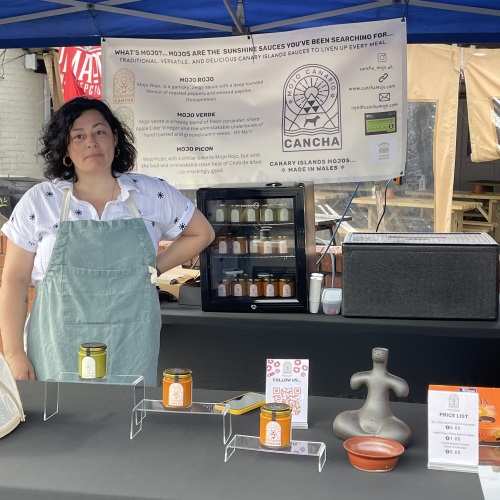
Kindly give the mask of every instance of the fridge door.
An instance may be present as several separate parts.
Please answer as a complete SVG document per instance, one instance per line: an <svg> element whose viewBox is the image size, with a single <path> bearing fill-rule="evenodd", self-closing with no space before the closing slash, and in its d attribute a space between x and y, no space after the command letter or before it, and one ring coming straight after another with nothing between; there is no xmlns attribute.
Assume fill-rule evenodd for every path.
<svg viewBox="0 0 500 500"><path fill-rule="evenodd" d="M298 184L286 186L242 187L220 188L202 188L197 191L197 201L198 207L214 227L216 235L214 242L201 253L202 310L207 311L247 312L254 311L307 311L307 276L314 266L315 251L314 230L314 197L312 184Z"/></svg>

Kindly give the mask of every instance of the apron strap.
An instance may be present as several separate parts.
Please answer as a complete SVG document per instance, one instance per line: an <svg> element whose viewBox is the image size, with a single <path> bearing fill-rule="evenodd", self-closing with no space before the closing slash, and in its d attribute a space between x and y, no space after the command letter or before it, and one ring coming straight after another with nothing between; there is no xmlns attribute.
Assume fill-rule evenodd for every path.
<svg viewBox="0 0 500 500"><path fill-rule="evenodd" d="M64 189L63 199L60 212L60 221L65 221L68 219L71 191L70 187ZM129 196L127 200L128 205L130 210L135 218L141 218L141 215L133 199L132 191L129 191Z"/></svg>
<svg viewBox="0 0 500 500"><path fill-rule="evenodd" d="M70 201L71 191L71 187L70 189L69 187L64 189L63 199L60 212L60 221L66 221L68 218Z"/></svg>
<svg viewBox="0 0 500 500"><path fill-rule="evenodd" d="M133 196L131 191L129 191L129 196L127 200L128 206L135 218L141 218L141 215L133 199Z"/></svg>

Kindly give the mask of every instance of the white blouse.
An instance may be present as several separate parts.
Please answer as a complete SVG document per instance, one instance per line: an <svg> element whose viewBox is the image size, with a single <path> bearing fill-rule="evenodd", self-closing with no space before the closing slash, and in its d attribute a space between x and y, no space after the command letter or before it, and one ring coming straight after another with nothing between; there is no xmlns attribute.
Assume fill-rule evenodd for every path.
<svg viewBox="0 0 500 500"><path fill-rule="evenodd" d="M144 221L156 251L161 238L173 239L179 235L191 220L195 210L194 204L179 191L164 180L141 174L122 174L117 178L121 191L117 199L107 204L100 219L94 206L71 195L68 220L99 220L106 221L118 219L130 219L134 217L129 208L127 200L133 190L133 199ZM73 186L71 181L55 180L57 181L43 181L27 191L16 205L10 218L2 227L2 232L18 246L36 254L32 276L32 280L35 285L45 275L56 238L64 189Z"/></svg>

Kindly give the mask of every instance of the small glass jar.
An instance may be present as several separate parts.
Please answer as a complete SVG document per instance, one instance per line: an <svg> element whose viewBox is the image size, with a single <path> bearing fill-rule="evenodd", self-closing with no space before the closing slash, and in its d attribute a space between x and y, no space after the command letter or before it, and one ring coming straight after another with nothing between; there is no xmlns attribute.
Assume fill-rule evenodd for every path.
<svg viewBox="0 0 500 500"><path fill-rule="evenodd" d="M278 204L275 209L276 217L277 221L282 222L289 222L291 221L290 210L283 204Z"/></svg>
<svg viewBox="0 0 500 500"><path fill-rule="evenodd" d="M240 205L232 204L229 208L229 219L231 223L239 223L241 220L241 207Z"/></svg>
<svg viewBox="0 0 500 500"><path fill-rule="evenodd" d="M170 408L184 408L192 406L192 371L185 368L170 368L163 371L163 405Z"/></svg>
<svg viewBox="0 0 500 500"><path fill-rule="evenodd" d="M219 204L216 209L215 212L215 222L225 222L228 220L227 217L227 206L224 204Z"/></svg>
<svg viewBox="0 0 500 500"><path fill-rule="evenodd" d="M278 238L277 247L278 245L278 254L284 255L285 254L289 254L290 252L288 241L288 237L284 235L279 235Z"/></svg>
<svg viewBox="0 0 500 500"><path fill-rule="evenodd" d="M248 241L246 236L237 236L233 241L232 252L233 254L240 255L244 255L248 253Z"/></svg>
<svg viewBox="0 0 500 500"><path fill-rule="evenodd" d="M231 295L231 280L227 278L224 278L218 282L217 291L217 296L220 297L227 297Z"/></svg>
<svg viewBox="0 0 500 500"><path fill-rule="evenodd" d="M78 355L78 372L81 379L91 380L96 379L101 379L105 377L107 373L107 345L99 342L90 342L88 343L84 343L80 345Z"/></svg>
<svg viewBox="0 0 500 500"><path fill-rule="evenodd" d="M216 237L214 244L216 251L220 254L226 254L230 253L232 246L232 240L233 242L232 235L229 233L225 235L220 235Z"/></svg>
<svg viewBox="0 0 500 500"><path fill-rule="evenodd" d="M295 281L293 278L289 277L283 277L279 279L279 296L282 297L287 298L296 296L295 295Z"/></svg>
<svg viewBox="0 0 500 500"><path fill-rule="evenodd" d="M248 278L246 284L246 288L247 296L252 297L261 297L263 294L263 283L261 278L257 277L258 278Z"/></svg>
<svg viewBox="0 0 500 500"><path fill-rule="evenodd" d="M245 221L251 223L257 222L259 219L259 215L258 208L255 206L247 206L245 212Z"/></svg>
<svg viewBox="0 0 500 500"><path fill-rule="evenodd" d="M275 212L273 208L268 204L262 204L260 207L260 221L263 222L275 222Z"/></svg>
<svg viewBox="0 0 500 500"><path fill-rule="evenodd" d="M271 228L263 228L260 230L259 249L259 253L262 255L269 255L273 254L274 247L273 242L271 238Z"/></svg>
<svg viewBox="0 0 500 500"><path fill-rule="evenodd" d="M246 279L242 277L238 276L231 282L231 295L237 297L242 297L246 295L247 284L246 283Z"/></svg>
<svg viewBox="0 0 500 500"><path fill-rule="evenodd" d="M249 246L249 253L252 254L258 254L260 253L260 249L259 244L260 246L260 240L258 235L251 235L249 239L248 248Z"/></svg>
<svg viewBox="0 0 500 500"><path fill-rule="evenodd" d="M274 277L272 275L266 278L263 278L263 293L264 297L277 297L279 292L278 283L278 279Z"/></svg>
<svg viewBox="0 0 500 500"><path fill-rule="evenodd" d="M291 444L292 428L291 422L292 420L292 408L288 405L284 403L267 403L261 407L260 420L260 442L263 446L271 448L285 448Z"/></svg>

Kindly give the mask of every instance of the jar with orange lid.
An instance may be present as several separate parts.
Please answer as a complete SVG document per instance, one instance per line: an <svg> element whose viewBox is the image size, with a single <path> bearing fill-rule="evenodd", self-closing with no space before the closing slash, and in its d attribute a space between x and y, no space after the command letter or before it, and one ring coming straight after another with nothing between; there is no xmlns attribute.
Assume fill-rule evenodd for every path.
<svg viewBox="0 0 500 500"><path fill-rule="evenodd" d="M279 296L282 297L287 298L296 296L295 295L295 280L291 277L283 277L279 279Z"/></svg>
<svg viewBox="0 0 500 500"><path fill-rule="evenodd" d="M252 297L261 297L263 294L263 283L261 278L257 277L251 277L253 278L248 278L246 284L246 288L247 296Z"/></svg>
<svg viewBox="0 0 500 500"><path fill-rule="evenodd" d="M291 441L292 428L291 424L292 416L292 408L288 405L284 403L273 403L267 403L261 407L260 420L260 442L263 446L271 448L284 448L290 445Z"/></svg>
<svg viewBox="0 0 500 500"><path fill-rule="evenodd" d="M231 295L237 297L241 297L246 295L246 291L247 287L246 279L244 277L236 276L231 282Z"/></svg>
<svg viewBox="0 0 500 500"><path fill-rule="evenodd" d="M277 297L279 292L278 285L279 285L278 280L277 278L270 275L270 276L262 279L263 283L263 295L266 297Z"/></svg>
<svg viewBox="0 0 500 500"><path fill-rule="evenodd" d="M220 254L227 254L231 251L232 245L232 241L233 241L231 233L227 233L229 234L222 235L218 235L215 239L214 244L216 251Z"/></svg>
<svg viewBox="0 0 500 500"><path fill-rule="evenodd" d="M165 407L174 408L184 408L192 406L192 371L185 368L170 368L163 371L163 397L162 402Z"/></svg>
<svg viewBox="0 0 500 500"><path fill-rule="evenodd" d="M227 297L231 295L231 280L232 279L226 278L219 280L217 287L217 296L220 297Z"/></svg>
<svg viewBox="0 0 500 500"><path fill-rule="evenodd" d="M248 253L248 241L246 236L237 236L234 240L233 242L232 253L236 255L244 255Z"/></svg>

